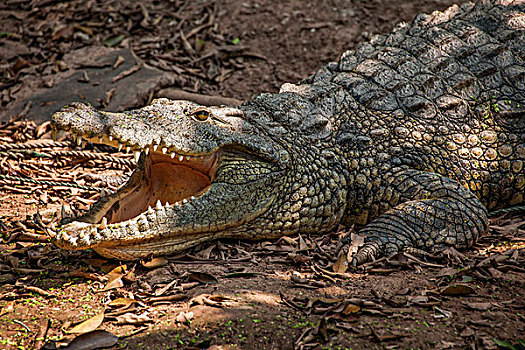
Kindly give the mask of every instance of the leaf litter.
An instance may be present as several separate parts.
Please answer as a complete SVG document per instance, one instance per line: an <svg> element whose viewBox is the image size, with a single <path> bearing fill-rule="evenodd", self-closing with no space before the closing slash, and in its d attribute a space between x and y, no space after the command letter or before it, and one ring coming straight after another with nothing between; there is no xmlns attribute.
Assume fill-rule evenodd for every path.
<svg viewBox="0 0 525 350"><path fill-rule="evenodd" d="M92 252L65 252L48 244L44 229L61 218L86 209L101 196L100 190L113 191L119 186L112 176L126 176L131 172L130 156L113 150L88 144L88 152L120 158L120 163L91 157L67 137L51 142L49 123L37 124L23 120L23 110L20 115L0 125L0 174L56 182L34 184L6 178L0 179L1 218L0 295L0 326L6 339L17 345L31 344L18 336L21 332L47 339L59 337L61 348L94 348L114 345L118 338L127 340L130 348L139 348L144 339L156 339L160 345L166 338L154 325L186 344L233 344L242 348L279 344L286 348L313 348L331 344L341 344L356 348L371 347L449 347L510 348L524 332L523 299L525 229L523 215L504 215L492 219L492 230L471 250L460 253L452 249L431 256L408 252L379 260L356 269L351 266L351 258L362 241L350 230L351 244L344 249L341 240L348 232L337 232L320 237L303 235L259 243L230 241L205 244L173 257L157 258L124 268L112 261L100 259ZM177 13L156 7L161 5L117 5L112 13L113 25L105 25L107 5L95 2L87 4L95 10L92 19L85 15L85 3L73 2L56 7L50 2L21 3L35 14L19 11L8 17L31 22L36 17L40 24L37 30L28 34L32 41L23 57L10 57L1 68L2 106L10 102L23 79L39 73L47 76L45 84L52 85L52 73L70 69L60 55L35 54L53 46L56 50L73 50L86 41L100 40L110 47L131 43L134 52L148 64L177 73L179 86L192 91L209 92L223 91L222 84L240 85L236 73L258 60L268 62L268 58L251 50L242 37L234 36L230 39L220 28L221 9L215 4L194 8L190 4ZM327 21L315 22L302 23L309 30L328 30ZM235 14L242 16L259 12L254 6L246 4ZM51 16L63 10L68 25L62 26ZM140 40L129 41L134 33L124 35L119 31L129 24ZM81 322L68 330L80 330L81 335L67 334L60 326ZM134 66L114 80L133 77L138 66ZM13 32L7 39L20 45L22 36ZM114 91L108 88L103 105L113 98ZM161 36L150 33L157 24L163 29ZM71 183L91 189L65 187L60 182ZM81 76L85 84L93 80L87 73ZM26 148L12 149L4 145L21 145ZM71 24L74 18L82 18L81 24ZM117 67L124 62L118 58L112 64ZM140 336L146 329L151 333L148 338ZM41 219L33 217L37 208ZM37 141L38 147L25 144ZM68 203L63 213L59 206Z"/></svg>
<svg viewBox="0 0 525 350"><path fill-rule="evenodd" d="M208 308L226 310L233 319L246 317L245 310L269 309L261 301L276 290L263 287L273 280L287 287L277 289L281 296L274 303L279 306L270 317L283 316L300 327L288 329L296 335L294 345L305 348L334 342L345 344L344 332L351 332L359 341L381 344L405 344L409 333L405 331L388 331L390 322L417 318L421 310L432 310L425 324L447 320L459 312L478 312L480 317L461 328L457 336L465 342L490 328L488 324L501 324L483 313L499 311L520 318L518 311L525 309L521 296L493 299L487 293L497 285L512 289L521 286L506 282L509 275L520 278L525 257L519 238L521 225L517 225L515 220L502 219L510 225L507 249L491 243L493 237L487 236L488 245L480 245L469 252L458 254L448 251L441 254L417 256L417 252L407 252L378 260L355 269L350 264L352 256L341 242L344 236L337 232L323 237L286 237L275 241L255 243L234 241L214 242L196 247L174 257L149 259L137 265L120 265L113 261L99 258L91 252L66 252L35 241L30 234L39 234L40 228L30 215L3 220L2 225L11 225L3 242L11 254L2 256L1 266L2 279L13 286L0 294L3 317L11 315L18 301L39 296L45 300L57 299L57 294L36 279L42 273L53 275L66 283L60 289L72 288L78 280L104 309L77 325L63 329L64 344L74 349L79 344L109 344L117 339L132 339L159 322L167 322L166 311L178 327L199 327L215 323L207 319ZM61 196L54 191L65 191L73 198L97 198L88 190L71 191L65 187L41 185L41 192L47 194L47 199ZM432 276L415 289L406 288L405 274ZM97 163L90 165L90 170L103 169L105 173L112 168ZM51 328L38 327L54 334L62 332L51 323ZM20 170L29 159L24 158L22 163L8 163ZM42 215L45 226L57 219ZM102 180L83 176L87 184ZM312 320L302 324L296 313ZM355 283L373 286L368 290L358 287ZM460 297L469 297L458 305L454 300ZM362 244L359 237L352 235L357 245ZM255 328L259 319L252 316L252 323ZM67 261L69 266L57 265L58 261ZM251 292L239 292L239 287L248 288ZM69 316L64 325L77 320ZM80 178L82 163L76 163ZM70 337L80 333L86 338ZM78 210L74 203L69 210ZM401 282L397 291L393 286Z"/></svg>

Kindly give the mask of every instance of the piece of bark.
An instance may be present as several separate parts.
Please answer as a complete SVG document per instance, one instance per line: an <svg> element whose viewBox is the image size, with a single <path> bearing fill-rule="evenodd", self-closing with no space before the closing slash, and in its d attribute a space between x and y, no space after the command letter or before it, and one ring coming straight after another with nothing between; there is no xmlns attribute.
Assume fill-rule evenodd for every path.
<svg viewBox="0 0 525 350"><path fill-rule="evenodd" d="M162 89L157 93L157 97L163 97L168 98L174 100L189 100L204 106L216 106L225 105L236 106L240 105L243 101L237 99L219 96L206 95L195 93L188 92L183 90L171 88L165 88L167 89Z"/></svg>

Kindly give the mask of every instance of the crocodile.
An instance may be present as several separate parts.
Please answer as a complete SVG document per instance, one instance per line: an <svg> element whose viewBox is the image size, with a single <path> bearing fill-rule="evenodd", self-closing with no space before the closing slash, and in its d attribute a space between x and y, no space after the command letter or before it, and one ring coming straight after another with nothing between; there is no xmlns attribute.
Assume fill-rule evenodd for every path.
<svg viewBox="0 0 525 350"><path fill-rule="evenodd" d="M352 261L357 264L411 249L434 252L450 247L467 248L489 229L488 211L524 203L525 183L525 7L524 1L493 0L452 6L443 12L418 15L411 24L400 24L389 34L373 36L370 40L343 54L338 61L328 63L300 83L284 84L278 93L263 93L237 107L225 106L207 107L188 101L177 101L161 98L142 108L118 113L100 111L87 104L73 103L52 115L52 124L56 129L70 131L81 142L101 143L136 153L137 166L127 182L115 192L103 197L86 212L50 230L53 242L59 247L71 250L91 248L103 256L127 260L174 253L202 242L219 239L261 240L296 234L321 234L352 225L365 240Z"/></svg>

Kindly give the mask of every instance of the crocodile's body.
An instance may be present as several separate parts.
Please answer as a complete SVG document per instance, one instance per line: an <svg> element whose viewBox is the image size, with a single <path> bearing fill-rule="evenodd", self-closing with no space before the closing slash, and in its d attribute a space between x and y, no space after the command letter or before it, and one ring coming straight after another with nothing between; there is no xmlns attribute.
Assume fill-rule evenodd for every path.
<svg viewBox="0 0 525 350"><path fill-rule="evenodd" d="M468 247L488 228L487 210L523 203L525 190L525 8L523 1L498 1L454 6L445 12L419 16L413 24L400 27L389 35L376 37L321 69L299 85L285 85L279 94L263 94L237 108L220 107L205 109L189 102L160 100L145 108L121 114L99 112L88 106L76 104L65 108L54 116L54 124L91 140L116 145L122 143L143 152L136 172L121 190L97 203L89 213L64 226L54 237L56 244L67 249L93 248L103 255L126 259L135 259L151 254L168 254L206 240L221 238L262 239L297 233L321 233L333 230L339 225L356 225L367 238L356 258L358 262L411 247L432 251L447 246Z"/></svg>

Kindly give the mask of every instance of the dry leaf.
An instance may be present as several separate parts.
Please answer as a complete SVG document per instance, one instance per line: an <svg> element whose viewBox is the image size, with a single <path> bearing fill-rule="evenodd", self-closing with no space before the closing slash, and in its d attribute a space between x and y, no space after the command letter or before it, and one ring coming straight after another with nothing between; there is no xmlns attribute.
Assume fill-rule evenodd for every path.
<svg viewBox="0 0 525 350"><path fill-rule="evenodd" d="M134 282L136 279L136 277L134 271L129 271L122 277L124 281L130 282Z"/></svg>
<svg viewBox="0 0 525 350"><path fill-rule="evenodd" d="M66 331L66 333L87 333L96 330L102 323L104 319L104 313L103 313L96 315L81 323L71 329Z"/></svg>
<svg viewBox="0 0 525 350"><path fill-rule="evenodd" d="M364 238L366 237L356 234L358 233L351 232L351 242L347 255L347 261L352 261L353 258L357 252L360 247L364 245Z"/></svg>
<svg viewBox="0 0 525 350"><path fill-rule="evenodd" d="M471 328L467 327L466 327L462 329L459 334L462 337L470 337L475 335L475 333Z"/></svg>
<svg viewBox="0 0 525 350"><path fill-rule="evenodd" d="M411 296L408 298L412 303L417 304L421 304L428 303L428 297L426 296Z"/></svg>
<svg viewBox="0 0 525 350"><path fill-rule="evenodd" d="M443 309L440 308L436 306L434 308L435 312L434 318L440 319L438 318L446 318L451 317L453 313L450 311Z"/></svg>
<svg viewBox="0 0 525 350"><path fill-rule="evenodd" d="M230 303L227 301L232 301L233 299L227 296L222 295L218 295L200 294L190 300L190 306L195 304L212 306L213 307L221 307L228 306Z"/></svg>
<svg viewBox="0 0 525 350"><path fill-rule="evenodd" d="M124 282L122 281L122 277L124 276L113 275L108 281L104 288L101 291L100 289L101 292L113 289L122 287L124 286Z"/></svg>
<svg viewBox="0 0 525 350"><path fill-rule="evenodd" d="M495 268L489 267L488 270L492 277L496 279L501 278L503 275L503 273L497 269Z"/></svg>
<svg viewBox="0 0 525 350"><path fill-rule="evenodd" d="M146 314L138 315L131 313L127 313L116 317L117 323L120 324L142 324L154 321L148 316Z"/></svg>
<svg viewBox="0 0 525 350"><path fill-rule="evenodd" d="M109 275L122 275L127 273L128 271L128 270L126 265L120 265L114 268L108 273L107 274L107 275L109 279Z"/></svg>
<svg viewBox="0 0 525 350"><path fill-rule="evenodd" d="M345 315L356 313L360 311L361 310L360 306L351 303L347 303L344 308L342 312Z"/></svg>
<svg viewBox="0 0 525 350"><path fill-rule="evenodd" d="M299 272L295 271L294 270L292 274L290 277L291 280L296 283L303 284L308 283L308 280L304 278L303 277Z"/></svg>
<svg viewBox="0 0 525 350"><path fill-rule="evenodd" d="M208 299L219 302L230 301L234 300L233 298L223 295L216 294L208 297Z"/></svg>
<svg viewBox="0 0 525 350"><path fill-rule="evenodd" d="M141 262L142 266L146 267L151 269L160 267L164 266L168 264L168 260L162 257L157 257L159 258L154 258L148 261L143 261Z"/></svg>
<svg viewBox="0 0 525 350"><path fill-rule="evenodd" d="M118 270L119 268L122 269L121 265L118 265L114 263L107 263L106 261L106 263L100 266L101 271L107 274L112 273L110 272ZM99 260L97 259L88 259L91 260Z"/></svg>
<svg viewBox="0 0 525 350"><path fill-rule="evenodd" d="M184 312L180 312L176 317L176 321L180 323L187 323L192 320L194 315L193 312L188 311L186 312L182 311Z"/></svg>
<svg viewBox="0 0 525 350"><path fill-rule="evenodd" d="M225 278L238 278L251 277L259 275L259 273L253 272L237 272L233 273L227 274L221 277Z"/></svg>
<svg viewBox="0 0 525 350"><path fill-rule="evenodd" d="M115 307L121 307L126 308L136 302L136 300L131 298L118 298L114 300L112 300L109 304L108 302L108 306Z"/></svg>
<svg viewBox="0 0 525 350"><path fill-rule="evenodd" d="M188 277L189 281L195 281L206 284L213 284L218 283L218 282L217 278L212 275L208 273L194 271L190 273Z"/></svg>
<svg viewBox="0 0 525 350"><path fill-rule="evenodd" d="M290 246L294 246L297 245L297 242L292 238L288 236L284 236L280 238L278 242L280 244L284 243Z"/></svg>
<svg viewBox="0 0 525 350"><path fill-rule="evenodd" d="M299 251L303 251L309 249L309 247L308 245L301 235L299 235L299 244L298 249Z"/></svg>
<svg viewBox="0 0 525 350"><path fill-rule="evenodd" d="M320 298L316 298L315 301L319 301L326 304L332 304L340 302L344 300L343 298L334 298L322 297L318 297Z"/></svg>
<svg viewBox="0 0 525 350"><path fill-rule="evenodd" d="M185 294L175 294L173 295L164 296L152 297L148 299L147 298L147 302L154 302L173 301L178 301L183 300L187 298L187 295Z"/></svg>
<svg viewBox="0 0 525 350"><path fill-rule="evenodd" d="M3 307L0 312L0 316L11 312L15 310L14 309L15 301L8 301Z"/></svg>
<svg viewBox="0 0 525 350"><path fill-rule="evenodd" d="M95 273L88 272L77 270L75 270L66 275L71 278L78 277L97 281L102 282L106 280L106 278Z"/></svg>
<svg viewBox="0 0 525 350"><path fill-rule="evenodd" d="M449 267L445 267L438 272L437 277L454 276L458 271L458 269Z"/></svg>
<svg viewBox="0 0 525 350"><path fill-rule="evenodd" d="M471 287L467 285L461 284L453 284L455 285L450 285L444 288L440 293L441 295L456 296L466 295L475 293L475 290Z"/></svg>
<svg viewBox="0 0 525 350"><path fill-rule="evenodd" d="M348 268L348 264L347 255L342 251L341 251L337 260L332 267L333 271L336 273L344 273L346 272Z"/></svg>
<svg viewBox="0 0 525 350"><path fill-rule="evenodd" d="M108 279L108 280L105 286L101 291L105 291L117 288L123 287L124 285L122 278L131 272L131 270L129 273L126 265L120 265L111 270L110 272L105 275Z"/></svg>
<svg viewBox="0 0 525 350"><path fill-rule="evenodd" d="M80 335L75 338L65 347L61 348L65 350L96 349L106 348L111 347L117 344L119 338L113 334L107 331L103 330L96 330L91 332Z"/></svg>
<svg viewBox="0 0 525 350"><path fill-rule="evenodd" d="M196 257L200 259L208 260L210 257L212 251L217 245L215 244L213 244L211 245L205 249L195 254Z"/></svg>
<svg viewBox="0 0 525 350"><path fill-rule="evenodd" d="M497 305L495 305L489 302L468 302L470 303L465 303L466 306L471 309L475 310L484 311L497 308Z"/></svg>

